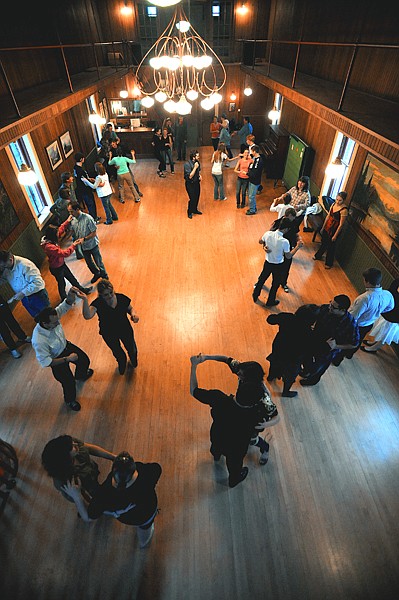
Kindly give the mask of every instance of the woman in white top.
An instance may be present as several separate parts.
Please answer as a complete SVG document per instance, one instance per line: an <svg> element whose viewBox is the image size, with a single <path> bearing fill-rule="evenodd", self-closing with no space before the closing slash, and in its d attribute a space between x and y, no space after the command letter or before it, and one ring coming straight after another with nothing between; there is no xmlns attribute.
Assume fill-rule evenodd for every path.
<svg viewBox="0 0 399 600"><path fill-rule="evenodd" d="M93 184L85 178L81 180L87 185L96 190L105 210L106 218L105 224L109 225L118 220L118 216L114 208L111 203L111 198L113 191L109 181L108 175L102 163L96 162L94 166L97 175Z"/></svg>
<svg viewBox="0 0 399 600"><path fill-rule="evenodd" d="M211 159L212 171L212 176L214 180L214 200L228 200L225 196L223 181L223 174L222 169L225 161L235 160L235 157L229 159L225 150L225 143L220 143L217 148L214 152Z"/></svg>

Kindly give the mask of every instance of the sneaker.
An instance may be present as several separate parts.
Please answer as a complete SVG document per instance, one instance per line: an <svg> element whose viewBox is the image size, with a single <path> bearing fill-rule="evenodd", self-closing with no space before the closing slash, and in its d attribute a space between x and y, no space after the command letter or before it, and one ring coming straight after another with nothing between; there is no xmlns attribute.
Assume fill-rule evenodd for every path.
<svg viewBox="0 0 399 600"><path fill-rule="evenodd" d="M17 359L22 357L22 354L16 349L12 350L10 350L10 352L13 357L13 358Z"/></svg>
<svg viewBox="0 0 399 600"><path fill-rule="evenodd" d="M227 199L227 197L225 197L220 199L223 201L226 201Z"/></svg>
<svg viewBox="0 0 399 600"><path fill-rule="evenodd" d="M95 220L96 223L99 223L101 221L101 217L96 217Z"/></svg>
<svg viewBox="0 0 399 600"><path fill-rule="evenodd" d="M76 411L76 412L81 410L81 406L80 403L75 400L74 401L68 402L66 402L66 404L71 410Z"/></svg>
<svg viewBox="0 0 399 600"><path fill-rule="evenodd" d="M95 283L97 280L101 278L101 276L98 272L98 274L96 274L92 277L91 282L91 283Z"/></svg>
<svg viewBox="0 0 399 600"><path fill-rule="evenodd" d="M93 286L89 286L89 287L84 288L83 287L81 291L85 294L88 295L92 292L93 288Z"/></svg>
<svg viewBox="0 0 399 600"><path fill-rule="evenodd" d="M139 203L141 201L140 197L134 200L136 201L134 202Z"/></svg>
<svg viewBox="0 0 399 600"><path fill-rule="evenodd" d="M193 214L202 215L203 213L201 211L196 210Z"/></svg>
<svg viewBox="0 0 399 600"><path fill-rule="evenodd" d="M125 203L125 200L120 198L119 201L121 203Z"/></svg>
<svg viewBox="0 0 399 600"><path fill-rule="evenodd" d="M259 461L260 466L261 465L263 465L267 464L269 456L269 447L265 452L261 453Z"/></svg>
<svg viewBox="0 0 399 600"><path fill-rule="evenodd" d="M281 286L286 293L289 293L289 289L287 285L285 284L286 285L281 285Z"/></svg>
<svg viewBox="0 0 399 600"><path fill-rule="evenodd" d="M229 487L232 488L236 486L244 480L247 476L249 471L248 467L244 467L241 471L240 473L240 477L237 482L231 483L229 479Z"/></svg>
<svg viewBox="0 0 399 600"><path fill-rule="evenodd" d="M152 523L151 527L148 529L144 530L139 528L137 529L139 540L139 544L141 549L143 549L149 545L152 538L154 534L154 523Z"/></svg>
<svg viewBox="0 0 399 600"><path fill-rule="evenodd" d="M268 301L266 302L266 306L277 306L280 302L279 300L275 300L273 301Z"/></svg>
<svg viewBox="0 0 399 600"><path fill-rule="evenodd" d="M255 210L256 211L247 210L246 213L246 215L252 215L256 214L257 211Z"/></svg>
<svg viewBox="0 0 399 600"><path fill-rule="evenodd" d="M94 370L90 368L89 368L84 376L80 378L79 379L75 376L75 379L77 379L80 381L85 381L89 379L94 373Z"/></svg>
<svg viewBox="0 0 399 600"><path fill-rule="evenodd" d="M283 392L281 393L282 397L285 397L292 398L298 395L298 392L296 391L289 391L291 390Z"/></svg>
<svg viewBox="0 0 399 600"><path fill-rule="evenodd" d="M112 225L113 223L113 221L105 221L104 224L107 225Z"/></svg>
<svg viewBox="0 0 399 600"><path fill-rule="evenodd" d="M138 193L140 198L143 197L143 193L139 192Z"/></svg>

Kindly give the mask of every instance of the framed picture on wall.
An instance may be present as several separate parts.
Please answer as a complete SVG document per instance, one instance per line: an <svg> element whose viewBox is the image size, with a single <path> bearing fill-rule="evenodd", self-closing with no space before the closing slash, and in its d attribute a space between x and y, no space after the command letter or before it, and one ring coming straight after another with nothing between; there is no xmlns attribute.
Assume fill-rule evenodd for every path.
<svg viewBox="0 0 399 600"><path fill-rule="evenodd" d="M72 154L74 149L71 140L69 131L66 131L62 136L61 134L60 139L63 151L65 158L66 158Z"/></svg>
<svg viewBox="0 0 399 600"><path fill-rule="evenodd" d="M350 207L351 216L357 224L361 226L375 246L386 255L398 268L399 265L399 172L387 165L371 154L368 154L360 177L355 188Z"/></svg>
<svg viewBox="0 0 399 600"><path fill-rule="evenodd" d="M235 102L231 102L230 104L229 102L229 112L234 112L236 109L236 104Z"/></svg>
<svg viewBox="0 0 399 600"><path fill-rule="evenodd" d="M52 168L54 171L63 161L60 148L57 140L56 140L46 147L46 151Z"/></svg>

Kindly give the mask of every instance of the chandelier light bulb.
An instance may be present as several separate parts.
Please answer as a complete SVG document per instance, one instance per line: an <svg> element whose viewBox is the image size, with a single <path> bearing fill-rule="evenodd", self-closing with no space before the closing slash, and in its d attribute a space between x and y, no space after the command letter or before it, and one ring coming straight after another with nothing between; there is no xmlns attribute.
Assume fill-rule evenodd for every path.
<svg viewBox="0 0 399 600"><path fill-rule="evenodd" d="M164 108L168 113L175 113L177 109L177 103L172 100L169 100L163 104Z"/></svg>
<svg viewBox="0 0 399 600"><path fill-rule="evenodd" d="M222 95L217 92L215 93L213 93L210 98L211 98L214 104L215 105L221 102L223 98Z"/></svg>
<svg viewBox="0 0 399 600"><path fill-rule="evenodd" d="M251 96L253 92L252 88L248 87L246 87L243 92L245 96Z"/></svg>
<svg viewBox="0 0 399 600"><path fill-rule="evenodd" d="M186 115L190 114L192 109L192 105L188 102L187 101L184 95L182 95L178 102L176 104L176 112L180 115Z"/></svg>
<svg viewBox="0 0 399 600"><path fill-rule="evenodd" d="M167 99L167 95L162 91L160 91L155 94L155 98L158 102L163 103Z"/></svg>
<svg viewBox="0 0 399 600"><path fill-rule="evenodd" d="M197 99L199 94L198 93L196 90L192 89L191 89L187 92L186 96L189 100L193 101Z"/></svg>
<svg viewBox="0 0 399 600"><path fill-rule="evenodd" d="M148 0L149 3L160 7L166 7L173 6L182 1L180 0Z"/></svg>
<svg viewBox="0 0 399 600"><path fill-rule="evenodd" d="M164 56L163 61L163 67L164 67L172 71L173 71L177 70L180 66L180 59L176 56L170 57Z"/></svg>
<svg viewBox="0 0 399 600"><path fill-rule="evenodd" d="M190 23L187 21L181 21L176 24L176 28L182 33L183 33L187 32L190 28Z"/></svg>
<svg viewBox="0 0 399 600"><path fill-rule="evenodd" d="M155 56L157 57L152 57L149 62L150 65L153 69L158 70L163 67L163 62L162 57L161 57Z"/></svg>
<svg viewBox="0 0 399 600"><path fill-rule="evenodd" d="M120 97L123 98L127 98L128 96L129 95L127 90L121 90L119 93Z"/></svg>
<svg viewBox="0 0 399 600"><path fill-rule="evenodd" d="M141 102L142 104L145 108L149 108L153 106L154 104L154 99L148 96L144 96Z"/></svg>
<svg viewBox="0 0 399 600"><path fill-rule="evenodd" d="M209 97L202 99L201 103L200 103L202 108L206 110L211 110L214 106L214 104L210 97Z"/></svg>
<svg viewBox="0 0 399 600"><path fill-rule="evenodd" d="M183 66L188 67L192 67L194 64L194 58L192 55L188 54L182 56L182 62Z"/></svg>

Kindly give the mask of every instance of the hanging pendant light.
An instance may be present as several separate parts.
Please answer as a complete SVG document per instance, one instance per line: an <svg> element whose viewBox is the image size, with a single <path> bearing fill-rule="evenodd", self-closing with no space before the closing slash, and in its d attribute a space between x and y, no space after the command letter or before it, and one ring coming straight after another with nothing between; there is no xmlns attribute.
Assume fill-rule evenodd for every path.
<svg viewBox="0 0 399 600"><path fill-rule="evenodd" d="M253 92L252 88L250 87L246 87L243 92L245 96L251 96Z"/></svg>
<svg viewBox="0 0 399 600"><path fill-rule="evenodd" d="M106 119L100 115L95 112L93 112L93 113L89 115L89 119L90 123L97 125L103 125L106 123Z"/></svg>
<svg viewBox="0 0 399 600"><path fill-rule="evenodd" d="M336 179L341 178L343 174L345 169L345 165L342 163L342 159L341 158L337 156L327 167L325 171L326 175L332 179Z"/></svg>
<svg viewBox="0 0 399 600"><path fill-rule="evenodd" d="M22 164L21 164L19 172L17 176L18 181L21 185L28 186L34 185L38 180L38 177L36 173L29 167L24 163Z"/></svg>

